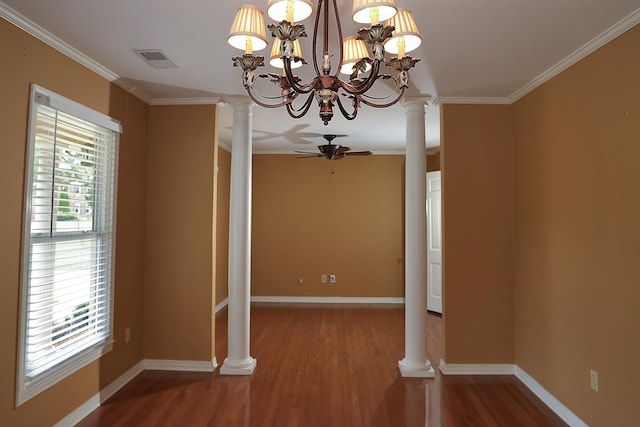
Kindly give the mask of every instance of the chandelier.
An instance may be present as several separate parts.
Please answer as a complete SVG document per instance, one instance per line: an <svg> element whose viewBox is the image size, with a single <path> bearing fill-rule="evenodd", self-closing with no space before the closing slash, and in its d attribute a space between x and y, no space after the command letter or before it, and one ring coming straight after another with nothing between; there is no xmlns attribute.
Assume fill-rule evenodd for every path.
<svg viewBox="0 0 640 427"><path fill-rule="evenodd" d="M281 73L256 74L256 69L265 65L263 56L255 56L252 52L264 49L268 44L266 36L263 12L254 5L244 5L239 8L231 28L228 39L230 45L245 51L244 55L232 57L234 66L242 67L242 82L250 98L258 105L269 108L284 107L292 118L301 118L306 114L315 100L320 109L319 114L325 126L332 118L335 105L347 120L352 120L356 117L361 104L379 108L389 107L399 101L408 87L409 71L420 59L410 57L405 54L420 46L421 38L410 11L396 8L393 0L354 0L352 18L355 22L371 25L359 30L356 36L343 38L336 0L318 0L313 31L312 49L315 77L307 84L294 74L294 69L308 64L301 54L299 39L307 36L304 25L296 23L312 15L312 0L268 0L267 13L276 23L267 25L274 39L269 64L282 69ZM338 65L333 68L329 48L329 23L331 13L335 17L339 50ZM395 81L396 89L392 95L380 98L366 94L380 79ZM256 77L269 80L279 86L280 92L279 96L265 96L258 94L255 88ZM381 65L393 68L396 75L382 74ZM318 39L322 30L322 53L318 54ZM385 61L385 51L397 55ZM339 78L340 73L348 74L349 78L344 80ZM294 103L297 97L306 100ZM323 21L320 29L321 16Z"/></svg>

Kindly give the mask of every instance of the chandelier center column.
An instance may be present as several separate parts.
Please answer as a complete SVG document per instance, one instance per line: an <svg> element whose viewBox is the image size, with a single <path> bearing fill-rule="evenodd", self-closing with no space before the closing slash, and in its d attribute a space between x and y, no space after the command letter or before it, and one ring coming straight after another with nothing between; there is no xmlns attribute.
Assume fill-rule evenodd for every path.
<svg viewBox="0 0 640 427"><path fill-rule="evenodd" d="M251 375L256 367L256 360L250 356L250 291L251 269L251 190L252 168L252 114L253 104L248 98L240 97L231 101L233 108L232 154L231 161L229 240L229 258L228 335L228 355L219 371L223 375Z"/></svg>
<svg viewBox="0 0 640 427"><path fill-rule="evenodd" d="M406 126L405 231L405 357L398 364L402 377L435 377L435 372L427 356L426 336L427 296L427 251L426 218L426 171L425 108L428 97L413 97L404 99L404 106L406 110Z"/></svg>

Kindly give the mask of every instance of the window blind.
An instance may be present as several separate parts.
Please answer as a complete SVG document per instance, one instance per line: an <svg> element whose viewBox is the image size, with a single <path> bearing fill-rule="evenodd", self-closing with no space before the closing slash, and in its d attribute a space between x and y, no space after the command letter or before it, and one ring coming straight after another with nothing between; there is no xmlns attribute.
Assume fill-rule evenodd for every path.
<svg viewBox="0 0 640 427"><path fill-rule="evenodd" d="M46 96L36 93L33 99L31 122L30 166L27 178L23 266L23 329L21 387L26 396L48 385L61 369L66 369L84 354L101 348L111 342L112 261L114 234L114 201L117 142L118 134L113 130L51 106L52 93ZM71 101L65 100L59 105L74 105Z"/></svg>

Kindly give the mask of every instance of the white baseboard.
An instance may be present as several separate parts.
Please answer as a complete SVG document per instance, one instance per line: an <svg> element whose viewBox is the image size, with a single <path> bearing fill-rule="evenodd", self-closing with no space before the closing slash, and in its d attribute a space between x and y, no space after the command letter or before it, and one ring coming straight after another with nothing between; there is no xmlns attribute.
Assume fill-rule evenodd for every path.
<svg viewBox="0 0 640 427"><path fill-rule="evenodd" d="M439 369L443 375L515 375L516 371L516 365L510 364L447 364L442 360L440 360Z"/></svg>
<svg viewBox="0 0 640 427"><path fill-rule="evenodd" d="M405 299L401 297L309 297L287 296L251 296L251 302L266 303L283 303L306 304L404 304Z"/></svg>
<svg viewBox="0 0 640 427"><path fill-rule="evenodd" d="M214 372L218 365L216 358L211 361L199 361L177 360L169 360L147 359L143 361L145 370L156 370L179 371L206 372Z"/></svg>
<svg viewBox="0 0 640 427"><path fill-rule="evenodd" d="M228 298L226 298L216 305L215 310L215 314L217 314L228 305Z"/></svg>
<svg viewBox="0 0 640 427"><path fill-rule="evenodd" d="M441 359L439 369L443 375L514 375L535 395L553 411L558 416L571 427L588 427L588 425L583 421L561 402L543 387L534 379L518 366L514 364L447 364Z"/></svg>
<svg viewBox="0 0 640 427"><path fill-rule="evenodd" d="M113 395L144 370L144 365L143 361L140 361L110 384L100 391L71 413L54 425L54 427L72 427L78 423Z"/></svg>
<svg viewBox="0 0 640 427"><path fill-rule="evenodd" d="M522 369L516 366L515 376L524 384L541 400L563 420L571 427L588 427L588 425L583 421L561 402L550 393Z"/></svg>

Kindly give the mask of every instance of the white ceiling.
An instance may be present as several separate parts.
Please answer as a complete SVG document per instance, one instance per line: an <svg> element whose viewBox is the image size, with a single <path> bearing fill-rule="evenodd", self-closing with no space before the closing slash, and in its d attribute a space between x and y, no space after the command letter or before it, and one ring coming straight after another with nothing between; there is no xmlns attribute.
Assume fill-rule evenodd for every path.
<svg viewBox="0 0 640 427"><path fill-rule="evenodd" d="M411 10L423 37L423 45L411 55L422 59L411 72L411 95L426 95L449 102L509 103L616 35L640 21L640 0L396 0L397 6ZM96 62L122 84L153 103L208 102L243 94L239 69L232 66L231 57L242 53L226 44L227 34L240 1L194 0L0 0L0 14L37 34L48 42L65 46L72 56L85 56ZM346 134L339 142L357 150L369 149L375 152L403 152L405 131L404 109L399 105L386 109L362 108L354 121L348 122L337 112L327 127L323 125L317 115L318 108L314 105L303 119L294 120L280 109L254 108L254 152L288 152L311 149L324 141L320 136L324 133ZM179 69L153 69L133 53L131 49L161 49L178 65ZM437 106L430 105L427 112L427 147L439 146L439 116ZM337 0L345 36L354 34L359 26L350 21L352 1ZM227 106L221 109L220 140L227 145L231 145L232 109ZM311 40L313 19L303 21ZM310 61L310 46L303 45L303 55ZM265 10L267 1L261 0L254 3ZM270 55L266 50L259 54Z"/></svg>

